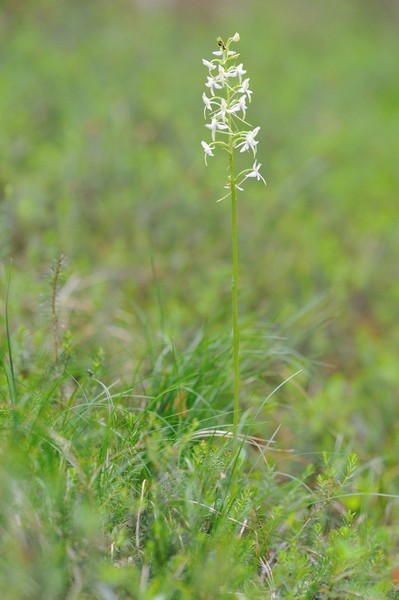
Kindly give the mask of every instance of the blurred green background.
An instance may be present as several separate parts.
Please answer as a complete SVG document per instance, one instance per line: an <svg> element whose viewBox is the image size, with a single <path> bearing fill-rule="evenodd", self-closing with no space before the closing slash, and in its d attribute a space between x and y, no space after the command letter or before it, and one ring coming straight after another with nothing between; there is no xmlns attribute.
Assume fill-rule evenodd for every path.
<svg viewBox="0 0 399 600"><path fill-rule="evenodd" d="M5 295L7 271L12 270L9 315L15 344L25 348L19 360L27 363L39 352L50 352L51 323L42 305L47 305L45 275L54 258L62 252L68 259L68 274L59 300L63 327L70 331L82 364L101 346L109 364L109 380L127 376L141 358L147 332L162 331L182 347L201 327L217 333L229 329L230 278L230 215L228 202L216 203L224 186L225 166L217 157L205 168L200 141L205 138L202 97L206 73L200 59L210 57L217 36L241 35L239 49L254 91L248 119L261 127L258 157L269 186L249 185L239 199L240 261L240 304L243 321L274 332L295 352L310 360L309 373L299 390L289 391L270 418L283 425L281 436L303 450L331 448L342 438L365 458L382 457L386 490L397 491L399 298L397 241L399 232L397 209L399 141L398 2L375 0L336 0L155 1L10 0L1 2L0 160L2 291Z"/></svg>

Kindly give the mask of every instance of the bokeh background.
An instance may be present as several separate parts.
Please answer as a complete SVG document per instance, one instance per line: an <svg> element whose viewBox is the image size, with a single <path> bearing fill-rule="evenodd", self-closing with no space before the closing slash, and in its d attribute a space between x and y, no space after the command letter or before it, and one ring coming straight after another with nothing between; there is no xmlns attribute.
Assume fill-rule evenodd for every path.
<svg viewBox="0 0 399 600"><path fill-rule="evenodd" d="M200 141L205 137L202 97L206 73L200 59L210 57L218 36L241 35L239 50L255 91L247 118L260 127L258 156L268 186L249 184L239 200L241 319L276 336L308 363L307 376L276 405L270 419L283 424L282 439L308 450L346 443L368 460L378 457L376 471L385 473L385 490L397 491L399 300L398 268L399 108L399 9L395 0L288 0L202 1L186 0L85 0L12 0L1 2L0 160L2 295L11 271L9 315L14 341L24 361L51 347L45 276L50 265L60 253L67 257L68 269L59 301L63 325L72 337L80 364L90 364L90 356L102 348L108 367L108 380L123 378L141 361L146 338L160 331L183 349L199 329L225 332L229 327L230 280L230 215L228 202L216 203L223 190L225 166L217 157L205 168ZM275 383L295 369L289 364Z"/></svg>

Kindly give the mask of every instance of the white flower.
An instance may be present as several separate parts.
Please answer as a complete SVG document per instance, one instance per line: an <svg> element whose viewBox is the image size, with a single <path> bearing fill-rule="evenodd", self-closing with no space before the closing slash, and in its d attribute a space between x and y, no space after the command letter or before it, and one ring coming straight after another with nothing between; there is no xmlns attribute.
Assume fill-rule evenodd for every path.
<svg viewBox="0 0 399 600"><path fill-rule="evenodd" d="M235 77L237 76L237 72L235 68L232 68L227 71L225 70L223 66L219 65L219 75L216 77L217 81L221 82L224 86L228 77Z"/></svg>
<svg viewBox="0 0 399 600"><path fill-rule="evenodd" d="M206 124L207 128L211 129L212 135L212 140L215 141L215 137L217 129L218 130L224 130L229 129L227 125L223 123L218 122L216 118L212 118L211 124Z"/></svg>
<svg viewBox="0 0 399 600"><path fill-rule="evenodd" d="M246 100L245 96L241 96L237 103L232 106L230 110L227 112L232 113L236 113L240 111L244 112L243 113L243 118L245 119L247 107L246 104Z"/></svg>
<svg viewBox="0 0 399 600"><path fill-rule="evenodd" d="M218 126L218 122L217 122L216 118L213 118L211 122L211 124L206 124L206 127L210 129L211 129L212 135L212 140L215 141L215 137Z"/></svg>
<svg viewBox="0 0 399 600"><path fill-rule="evenodd" d="M212 111L212 105L216 105L219 106L219 102L215 100L213 100L207 97L205 93L203 93L202 96L203 101L205 105L204 112L204 116L206 116L206 110L208 110Z"/></svg>
<svg viewBox="0 0 399 600"><path fill-rule="evenodd" d="M244 137L244 141L238 144L237 148L241 147L240 153L241 152L243 152L247 150L252 149L254 156L256 153L256 146L259 142L255 140L255 138L260 129L260 127L256 127L255 129L247 133Z"/></svg>
<svg viewBox="0 0 399 600"><path fill-rule="evenodd" d="M201 141L201 144L204 150L205 155L204 153L205 164L207 164L207 156L214 156L211 146L206 143L205 141Z"/></svg>
<svg viewBox="0 0 399 600"><path fill-rule="evenodd" d="M240 36L238 32L236 32L232 38L232 41L237 42L240 40Z"/></svg>
<svg viewBox="0 0 399 600"><path fill-rule="evenodd" d="M249 83L250 79L248 78L246 78L242 83L240 89L239 87L238 93L242 93L247 95L249 102L251 101L251 97L252 92L249 88Z"/></svg>
<svg viewBox="0 0 399 600"><path fill-rule="evenodd" d="M259 172L259 170L262 165L262 164L257 163L256 159L253 164L252 171L245 176L245 180L247 178L254 178L258 181L262 180L265 184L266 186L266 182L265 180Z"/></svg>
<svg viewBox="0 0 399 600"><path fill-rule="evenodd" d="M223 55L225 51L223 50L219 50L217 51L213 51L213 53L212 54L216 56L223 56ZM232 55L237 54L233 51L228 51L228 55Z"/></svg>
<svg viewBox="0 0 399 600"><path fill-rule="evenodd" d="M224 68L220 65L219 65L218 69L219 73L216 79L223 85L225 85L226 79L226 78L228 75Z"/></svg>
<svg viewBox="0 0 399 600"><path fill-rule="evenodd" d="M220 116L224 124L226 121L226 112L231 112L229 111L228 110L228 106L226 101L223 97L221 100L220 107L220 111L215 115L216 117Z"/></svg>
<svg viewBox="0 0 399 600"><path fill-rule="evenodd" d="M209 88L211 92L212 97L213 96L215 95L214 90L215 89L222 89L222 85L218 84L215 78L211 77L208 76L207 78L208 82L204 85Z"/></svg>
<svg viewBox="0 0 399 600"><path fill-rule="evenodd" d="M243 68L243 64L241 63L235 68L235 72L237 76L238 75L240 83L242 82L242 76L248 72Z"/></svg>
<svg viewBox="0 0 399 600"><path fill-rule="evenodd" d="M205 59L202 59L202 63L211 71L216 68L216 65L209 61Z"/></svg>

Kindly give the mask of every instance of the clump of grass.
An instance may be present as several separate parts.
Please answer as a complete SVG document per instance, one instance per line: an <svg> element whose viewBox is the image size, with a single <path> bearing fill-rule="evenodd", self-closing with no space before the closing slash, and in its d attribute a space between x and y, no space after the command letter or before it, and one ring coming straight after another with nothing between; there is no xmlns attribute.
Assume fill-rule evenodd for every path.
<svg viewBox="0 0 399 600"><path fill-rule="evenodd" d="M358 469L354 458L333 457L295 477L279 469L282 448L251 434L259 427L250 411L241 418L240 453L231 451L231 412L225 408L229 393L229 341L202 335L188 349L163 349L149 371L138 374L129 387L109 384L75 365L68 396L60 402L58 389L63 383L51 369L39 385L32 375L21 383L15 371L16 391L21 397L18 432L13 429L10 415L0 411L2 438L0 457L0 483L2 491L0 506L0 553L7 558L0 565L0 593L5 600L36 597L95 598L226 598L239 594L241 598L288 597L350 597L351 592L381 599L390 590L383 536L368 529L363 513L347 510L342 497L354 490ZM7 380L0 381L4 407L8 397ZM276 372L275 351L265 367ZM252 336L253 348L259 344Z"/></svg>

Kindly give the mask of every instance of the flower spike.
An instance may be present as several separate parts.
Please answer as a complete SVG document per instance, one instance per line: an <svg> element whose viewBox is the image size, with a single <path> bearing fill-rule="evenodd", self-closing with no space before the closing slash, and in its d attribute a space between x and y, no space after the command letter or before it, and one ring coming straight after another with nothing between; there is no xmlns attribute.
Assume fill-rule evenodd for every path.
<svg viewBox="0 0 399 600"><path fill-rule="evenodd" d="M204 117L209 120L204 126L211 131L211 144L202 141L205 157L205 163L208 156L214 156L213 152L218 146L232 155L237 151L242 154L248 151L255 157L257 152L259 126L251 129L242 129L249 124L245 122L248 105L251 101L252 91L250 87L250 77L243 78L247 73L242 62L235 64L239 55L230 49L230 45L240 40L240 34L236 33L224 43L222 37L217 39L218 49L213 52L212 60L202 59L202 63L208 70L207 80L205 85L210 92L201 94L204 104ZM255 160L252 169L243 170L234 182L243 181L248 178L254 178L258 181L266 182L259 171L260 164ZM242 191L242 187L236 186L237 191ZM228 182L227 186L231 186L231 182Z"/></svg>

